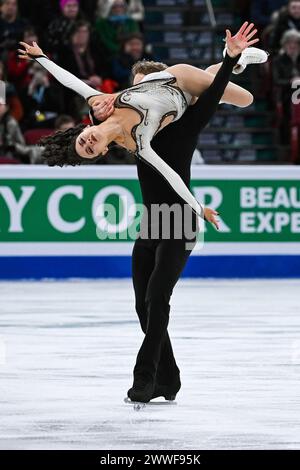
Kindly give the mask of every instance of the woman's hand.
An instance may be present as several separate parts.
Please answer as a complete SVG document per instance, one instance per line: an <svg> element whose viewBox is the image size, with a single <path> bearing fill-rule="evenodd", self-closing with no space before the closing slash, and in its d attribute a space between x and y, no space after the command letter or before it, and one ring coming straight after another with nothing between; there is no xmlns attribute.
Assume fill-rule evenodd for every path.
<svg viewBox="0 0 300 470"><path fill-rule="evenodd" d="M95 118L100 121L104 121L113 114L114 110L115 110L114 106L115 96L108 96L107 98L103 99L99 102L95 101L92 106Z"/></svg>
<svg viewBox="0 0 300 470"><path fill-rule="evenodd" d="M251 46L259 41L259 38L250 40L257 33L257 29L253 29L255 24L251 23L250 26L248 22L245 22L235 36L232 36L230 31L226 29L226 46L227 52L230 57L235 57L242 53L245 49Z"/></svg>
<svg viewBox="0 0 300 470"><path fill-rule="evenodd" d="M37 57L45 54L43 52L42 50L35 41L32 46L24 42L22 42L18 43L22 46L23 46L24 49L18 49L18 57L21 59L31 60L31 58L29 55Z"/></svg>
<svg viewBox="0 0 300 470"><path fill-rule="evenodd" d="M215 226L218 231L219 229L219 222L216 218L217 214L218 215L220 214L216 211L207 207L205 207L204 210L204 220L211 223Z"/></svg>

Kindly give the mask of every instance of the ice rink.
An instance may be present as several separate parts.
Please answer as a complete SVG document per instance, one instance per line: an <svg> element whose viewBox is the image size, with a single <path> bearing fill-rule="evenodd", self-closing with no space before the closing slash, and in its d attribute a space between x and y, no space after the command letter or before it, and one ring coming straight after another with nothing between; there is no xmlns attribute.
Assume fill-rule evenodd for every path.
<svg viewBox="0 0 300 470"><path fill-rule="evenodd" d="M174 291L169 329L177 361L181 370L182 388L177 397L177 406L150 406L138 412L122 401L132 383L132 370L142 336L134 309L133 291L130 280L114 280L26 283L0 283L1 314L0 319L0 398L1 402L0 449L300 449L300 280L220 281L200 280L181 280Z"/></svg>

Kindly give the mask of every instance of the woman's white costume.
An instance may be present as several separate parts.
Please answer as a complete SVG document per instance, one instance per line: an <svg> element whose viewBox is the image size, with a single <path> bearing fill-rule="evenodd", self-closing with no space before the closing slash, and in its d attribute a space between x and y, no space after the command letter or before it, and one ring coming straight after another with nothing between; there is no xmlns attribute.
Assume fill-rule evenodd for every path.
<svg viewBox="0 0 300 470"><path fill-rule="evenodd" d="M192 96L175 86L176 78L168 72L163 71L146 75L140 83L129 88L121 92L117 97L114 105L119 108L127 107L135 110L140 116L141 122L132 129L132 136L137 144L136 156L142 159L160 173L173 188L183 200L185 200L199 216L204 217L204 208L194 197L180 176L160 157L154 151L150 144L153 137L159 130L164 119L169 116L173 116L174 121L180 119L190 103ZM60 83L76 92L82 96L87 100L93 96L101 95L102 93L90 87L85 83L73 75L49 60L46 56L35 57L31 57L49 71Z"/></svg>

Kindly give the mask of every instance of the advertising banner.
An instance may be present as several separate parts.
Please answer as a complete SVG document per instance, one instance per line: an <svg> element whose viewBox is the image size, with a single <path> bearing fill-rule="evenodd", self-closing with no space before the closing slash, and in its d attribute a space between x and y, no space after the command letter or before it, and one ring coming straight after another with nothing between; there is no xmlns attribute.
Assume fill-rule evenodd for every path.
<svg viewBox="0 0 300 470"><path fill-rule="evenodd" d="M73 168L50 168L43 166L2 166L0 173L0 258L16 267L18 258L53 257L106 257L105 265L110 257L118 257L119 263L129 263L129 259L121 261L119 257L129 258L143 209L140 187L135 166L97 166ZM220 231L206 223L204 238L204 245L194 250L192 257L219 257L256 256L284 256L290 262L296 263L300 254L300 167L237 166L193 166L191 189L198 201L220 212ZM106 205L116 210L110 213L102 208ZM203 266L208 262L203 260L199 262Z"/></svg>

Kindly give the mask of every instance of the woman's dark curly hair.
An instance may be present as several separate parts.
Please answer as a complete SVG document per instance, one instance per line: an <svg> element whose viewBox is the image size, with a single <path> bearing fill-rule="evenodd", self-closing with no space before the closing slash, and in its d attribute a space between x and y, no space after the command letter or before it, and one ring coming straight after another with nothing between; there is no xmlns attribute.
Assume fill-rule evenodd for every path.
<svg viewBox="0 0 300 470"><path fill-rule="evenodd" d="M69 165L73 166L90 163L94 163L101 155L95 157L91 159L84 158L77 154L75 147L76 139L86 126L82 124L76 126L65 131L59 131L52 135L42 138L39 142L39 146L46 147L41 158L47 162L48 166L60 166Z"/></svg>

